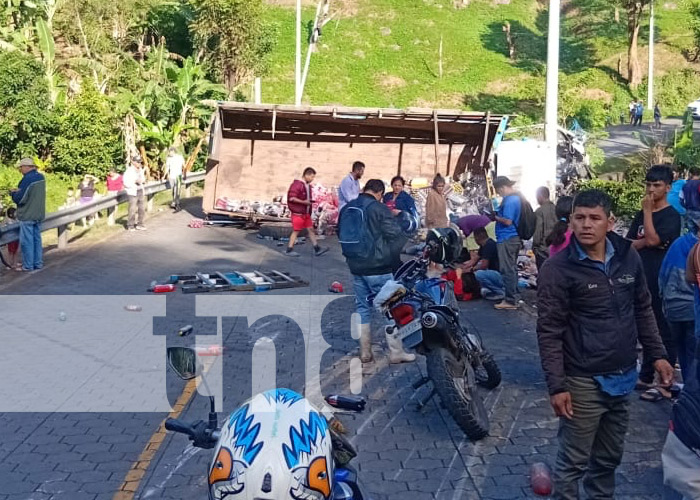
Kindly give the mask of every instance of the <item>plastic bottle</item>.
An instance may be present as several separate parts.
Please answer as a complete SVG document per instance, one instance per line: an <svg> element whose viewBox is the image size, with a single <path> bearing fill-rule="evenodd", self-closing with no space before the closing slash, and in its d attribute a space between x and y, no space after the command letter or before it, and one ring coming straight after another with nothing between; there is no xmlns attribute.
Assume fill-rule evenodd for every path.
<svg viewBox="0 0 700 500"><path fill-rule="evenodd" d="M547 464L540 462L532 464L531 469L531 486L534 494L541 496L549 496L552 492L552 485L551 472Z"/></svg>
<svg viewBox="0 0 700 500"><path fill-rule="evenodd" d="M359 412L365 410L366 401L364 398L357 396L330 395L325 398L326 402L330 405L337 408L352 410Z"/></svg>
<svg viewBox="0 0 700 500"><path fill-rule="evenodd" d="M193 326L191 325L187 325L183 327L181 327L178 331L178 335L181 336L185 336L190 334L193 330Z"/></svg>
<svg viewBox="0 0 700 500"><path fill-rule="evenodd" d="M153 286L150 291L154 293L162 293L173 292L176 288L174 284L158 284L154 286Z"/></svg>

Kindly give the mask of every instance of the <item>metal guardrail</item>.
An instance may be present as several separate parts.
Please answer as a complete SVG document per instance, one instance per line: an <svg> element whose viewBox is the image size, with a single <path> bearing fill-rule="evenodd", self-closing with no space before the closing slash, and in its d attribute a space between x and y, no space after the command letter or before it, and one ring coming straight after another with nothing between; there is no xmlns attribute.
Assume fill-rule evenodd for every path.
<svg viewBox="0 0 700 500"><path fill-rule="evenodd" d="M58 248L64 248L68 243L68 225L79 221L100 211L107 210L109 215L113 214L117 206L128 201L125 190L118 193L101 197L92 202L57 211L47 215L41 226L41 232L53 229L58 229ZM19 223L14 223L0 228L0 246L8 243L19 239ZM147 184L144 188L144 192L149 204L156 193L169 189L166 180ZM183 182L183 187L204 180L206 172L189 173L187 177Z"/></svg>

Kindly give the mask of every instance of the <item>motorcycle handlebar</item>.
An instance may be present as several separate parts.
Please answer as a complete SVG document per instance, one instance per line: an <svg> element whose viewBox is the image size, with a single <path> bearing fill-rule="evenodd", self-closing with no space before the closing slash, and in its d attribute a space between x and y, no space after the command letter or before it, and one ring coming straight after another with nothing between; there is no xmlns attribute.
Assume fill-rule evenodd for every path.
<svg viewBox="0 0 700 500"><path fill-rule="evenodd" d="M192 425L177 419L172 418L168 418L165 422L165 429L171 431L185 434L189 436L194 436L194 429Z"/></svg>

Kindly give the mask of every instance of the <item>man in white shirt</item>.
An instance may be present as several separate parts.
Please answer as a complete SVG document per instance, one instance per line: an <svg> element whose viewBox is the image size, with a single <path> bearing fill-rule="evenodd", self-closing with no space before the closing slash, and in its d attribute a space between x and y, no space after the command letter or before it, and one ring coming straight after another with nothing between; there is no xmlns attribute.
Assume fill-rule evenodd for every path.
<svg viewBox="0 0 700 500"><path fill-rule="evenodd" d="M339 210L342 209L344 205L358 197L361 190L359 180L363 175L365 168L364 163L357 161L353 163L352 170L341 182L338 190L339 206Z"/></svg>
<svg viewBox="0 0 700 500"><path fill-rule="evenodd" d="M180 193L182 182L183 170L185 163L184 157L176 151L175 147L171 147L168 152L168 156L166 162L166 168L168 180L172 194L172 201L170 205L176 212L180 212Z"/></svg>
<svg viewBox="0 0 700 500"><path fill-rule="evenodd" d="M145 181L145 174L141 157L136 154L132 159L123 176L124 189L127 195L129 203L127 228L129 231L142 230L146 229L143 223L145 215L145 195L144 191ZM138 223L136 223L136 214L138 210Z"/></svg>

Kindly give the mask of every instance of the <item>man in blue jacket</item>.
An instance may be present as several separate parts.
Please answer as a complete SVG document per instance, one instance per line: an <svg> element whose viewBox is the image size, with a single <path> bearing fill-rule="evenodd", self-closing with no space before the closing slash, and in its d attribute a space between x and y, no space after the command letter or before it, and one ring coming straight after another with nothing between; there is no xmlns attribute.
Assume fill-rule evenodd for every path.
<svg viewBox="0 0 700 500"><path fill-rule="evenodd" d="M41 235L41 223L45 217L46 186L44 176L37 171L37 167L31 158L25 158L20 161L19 168L23 177L16 189L11 190L11 196L17 207L17 217L20 227L20 245L22 253L22 271L28 272L41 269L43 265L43 253Z"/></svg>

